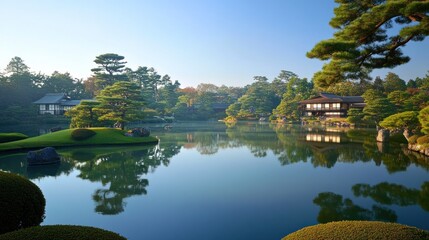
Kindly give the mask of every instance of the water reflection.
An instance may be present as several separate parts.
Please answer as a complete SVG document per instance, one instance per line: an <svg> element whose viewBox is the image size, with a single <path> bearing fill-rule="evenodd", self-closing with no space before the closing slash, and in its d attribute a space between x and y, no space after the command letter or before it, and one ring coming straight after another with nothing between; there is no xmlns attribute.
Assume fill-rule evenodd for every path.
<svg viewBox="0 0 429 240"><path fill-rule="evenodd" d="M77 177L94 182L100 182L103 187L95 190L91 198L96 202L95 212L102 214L109 215L117 214L123 211L126 204L124 200L129 197L139 195L144 195L147 193L146 188L150 182L144 177L147 173L154 172L157 167L161 165L168 166L171 158L180 152L180 147L175 144L167 143L154 146L114 147L108 148L104 147L94 148L77 148L61 149L57 151L62 155L62 160L60 164L31 167L27 167L26 158L26 154L22 153L19 154L7 155L0 157L0 169L4 171L8 171L16 173L31 179L39 179L53 176L68 175L75 169L79 170Z"/></svg>
<svg viewBox="0 0 429 240"><path fill-rule="evenodd" d="M343 201L343 196L330 192L321 192L313 201L313 203L320 206L320 210L316 220L320 223L325 223L334 221L347 220L374 220L392 222L397 222L397 217L396 213L392 210L378 205L373 205L371 209L367 209L357 205L353 203L354 202L346 197Z"/></svg>
<svg viewBox="0 0 429 240"><path fill-rule="evenodd" d="M370 198L379 204L388 205L408 206L413 205L418 205L426 211L429 211L429 182L424 182L421 187L421 189L408 188L405 186L399 184L395 184L386 182L383 182L373 186L371 186L368 184L357 184L352 187L352 191L356 197L361 197Z"/></svg>
<svg viewBox="0 0 429 240"><path fill-rule="evenodd" d="M162 145L161 144L154 147L140 147L135 148L131 147L124 148L110 149L110 152L106 153L104 148L100 149L74 149L69 152L63 152L62 156L70 156L68 159L75 162L75 167L81 172L77 177L94 182L101 182L103 187L95 190L91 198L96 202L95 212L108 215L117 214L124 211L125 203L125 199L132 196L143 195L147 193L146 187L149 185L149 181L144 176L150 172L154 172L157 167L161 165L168 166L171 157L179 153L180 149L175 145L168 144Z"/></svg>
<svg viewBox="0 0 429 240"><path fill-rule="evenodd" d="M403 185L385 182L372 186L368 184L356 184L352 186L352 191L355 197L359 197L370 198L378 204L373 205L371 209L366 209L353 203L353 200L347 198L343 200L341 195L330 192L325 192L319 193L317 197L314 198L313 203L319 206L320 210L317 219L319 223L325 223L333 221L348 220L374 220L396 222L398 217L394 211L386 207L387 206L395 205L403 207L407 206L418 205L425 211L429 211L429 182L424 182L420 189L409 188Z"/></svg>
<svg viewBox="0 0 429 240"><path fill-rule="evenodd" d="M145 195L149 184L146 176L160 166L168 166L172 157L179 153L181 149L194 149L203 155L212 155L225 149L240 148L251 153L256 157L261 158L272 155L284 166L297 163L308 163L315 167L332 168L338 163L353 163L357 162L370 163L384 168L390 173L406 171L409 166L414 165L429 171L429 158L405 150L398 145L390 145L380 149L375 140L375 133L370 131L321 128L304 128L299 126L251 123L227 126L217 125L213 128L189 127L174 127L167 132L162 130L152 132L162 140L158 146L113 147L103 148L78 148L58 149L64 160L58 165L29 168L26 164L25 153L8 155L0 155L0 169L17 173L31 179L68 175L75 170L79 171L77 177L87 181L101 183L102 187L95 189L91 197L96 204L95 211L101 214L117 214L125 211L126 199L132 196ZM370 209L363 208L337 194L328 192L319 194L313 201L322 208L319 215L320 223L338 219L366 219L396 221L396 214L391 210L375 205ZM389 199L394 204L401 193L410 198L402 200L410 205L418 204L426 211L429 207L429 184L424 184L421 190L411 189L406 190L394 185L385 183L373 186L363 184L352 186L356 197L368 197L385 206Z"/></svg>

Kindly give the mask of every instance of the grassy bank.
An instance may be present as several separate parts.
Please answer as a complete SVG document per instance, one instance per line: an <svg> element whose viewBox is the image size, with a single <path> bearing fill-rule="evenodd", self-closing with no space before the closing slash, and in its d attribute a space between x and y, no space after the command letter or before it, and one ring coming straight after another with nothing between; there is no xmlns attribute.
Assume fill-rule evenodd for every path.
<svg viewBox="0 0 429 240"><path fill-rule="evenodd" d="M61 147L82 146L105 145L114 145L137 144L154 144L158 142L158 139L154 137L130 137L124 136L124 132L122 130L109 128L90 128L97 133L90 138L78 141L72 138L71 134L74 129L68 129L35 137L25 139L17 141L9 142L0 144L0 151L8 151L26 149L31 149L47 147Z"/></svg>

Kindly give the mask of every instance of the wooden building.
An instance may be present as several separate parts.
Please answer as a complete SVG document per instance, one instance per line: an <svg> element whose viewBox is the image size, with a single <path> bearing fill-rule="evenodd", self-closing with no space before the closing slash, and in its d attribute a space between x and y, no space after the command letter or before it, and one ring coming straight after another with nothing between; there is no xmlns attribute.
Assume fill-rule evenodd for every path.
<svg viewBox="0 0 429 240"><path fill-rule="evenodd" d="M326 118L343 118L347 117L347 111L351 108L362 108L365 106L364 99L360 96L339 96L334 94L328 93L320 93L319 95L310 99L299 102L299 107L303 116L312 116Z"/></svg>
<svg viewBox="0 0 429 240"><path fill-rule="evenodd" d="M40 99L32 103L38 105L39 113L40 114L64 115L64 112L77 105L80 103L80 100L70 100L70 98L64 93L48 93Z"/></svg>

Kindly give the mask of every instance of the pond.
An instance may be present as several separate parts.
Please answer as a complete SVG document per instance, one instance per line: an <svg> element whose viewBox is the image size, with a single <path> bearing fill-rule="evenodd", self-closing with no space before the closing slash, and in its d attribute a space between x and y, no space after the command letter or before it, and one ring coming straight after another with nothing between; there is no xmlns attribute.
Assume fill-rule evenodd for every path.
<svg viewBox="0 0 429 240"><path fill-rule="evenodd" d="M305 226L347 219L376 220L402 223L429 230L429 158L410 152L398 145L376 145L374 131L301 126L282 126L253 122L241 123L231 126L216 122L212 123L174 123L172 129L165 129L160 125L151 125L152 135L159 137L160 143L155 146L80 148L57 149L62 156L62 164L42 167L27 167L24 152L0 156L0 169L22 175L30 179L40 187L47 201L44 225L61 224L90 225L117 232L131 240L148 239L278 239Z"/></svg>

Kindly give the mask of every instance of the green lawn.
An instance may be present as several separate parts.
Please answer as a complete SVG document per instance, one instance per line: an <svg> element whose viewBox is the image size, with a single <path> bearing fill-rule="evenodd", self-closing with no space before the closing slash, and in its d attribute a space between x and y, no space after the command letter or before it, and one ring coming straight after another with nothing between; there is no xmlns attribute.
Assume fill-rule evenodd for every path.
<svg viewBox="0 0 429 240"><path fill-rule="evenodd" d="M158 142L158 139L154 137L128 137L123 135L124 131L119 129L105 128L90 128L97 134L88 139L78 141L71 138L71 132L75 129L68 129L35 137L25 139L17 141L9 142L0 144L0 151L5 151L27 149L41 148L50 146L51 147L61 147L80 146L103 145L148 144L154 144Z"/></svg>

